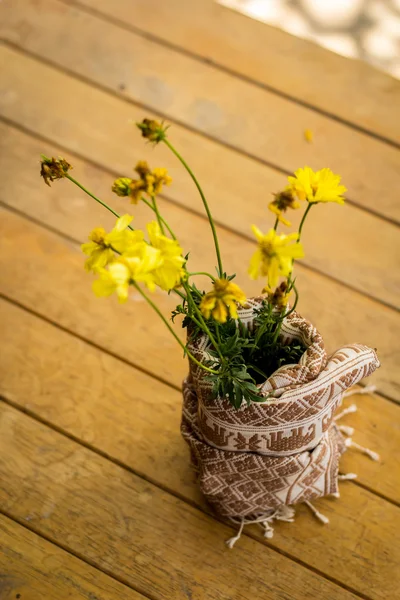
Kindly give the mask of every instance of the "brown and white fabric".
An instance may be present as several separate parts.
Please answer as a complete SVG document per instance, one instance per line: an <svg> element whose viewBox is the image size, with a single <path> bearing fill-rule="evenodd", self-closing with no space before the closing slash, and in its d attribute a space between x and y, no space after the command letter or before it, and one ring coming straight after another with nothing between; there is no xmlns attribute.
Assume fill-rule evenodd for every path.
<svg viewBox="0 0 400 600"><path fill-rule="evenodd" d="M193 465L196 469L201 490L220 515L229 517L252 518L283 505L290 505L338 492L337 476L339 459L345 448L344 440L333 420L334 414L348 388L373 372L379 365L375 351L361 344L350 344L327 358L322 337L312 324L293 311L282 323L281 338L287 342L297 340L307 348L298 364L281 367L259 386L260 395L265 399L259 403L244 404L237 410L224 398L213 398L211 386L204 370L191 362L189 375L183 385L182 435L190 446ZM209 340L205 335L189 343L189 349L199 361L208 359ZM254 326L254 310L261 305L262 298L248 300L247 306L239 311L239 317L251 330Z"/></svg>

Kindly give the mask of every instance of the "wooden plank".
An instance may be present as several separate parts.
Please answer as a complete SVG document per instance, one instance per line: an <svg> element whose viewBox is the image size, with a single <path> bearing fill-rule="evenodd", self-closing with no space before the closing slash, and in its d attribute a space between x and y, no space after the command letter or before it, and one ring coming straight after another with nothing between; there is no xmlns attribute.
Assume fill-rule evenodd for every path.
<svg viewBox="0 0 400 600"><path fill-rule="evenodd" d="M124 96L148 105L153 110L185 124L243 152L291 172L306 163L315 168L329 167L341 174L348 189L348 196L361 206L400 222L400 212L396 192L400 184L400 153L388 145L310 110L261 89L172 50L54 0L7 0L3 5L4 17L1 32L4 37L48 60L113 90L118 90L122 82L125 87ZM304 140L304 129L311 129L314 133L314 141L311 145ZM62 36L63 44L57 43ZM240 175L246 179L246 172Z"/></svg>
<svg viewBox="0 0 400 600"><path fill-rule="evenodd" d="M397 117L400 103L400 85L398 81L363 62L346 59L311 42L300 39L278 29L258 22L219 5L213 0L196 0L195 5L184 0L171 0L167 3L159 0L116 0L111 4L106 0L66 0L71 5L91 8L94 14L102 14L111 22L116 21L121 25L154 36L187 52L194 53L209 63L217 65L269 89L273 89L296 102L308 105L398 143L400 139L400 122Z"/></svg>
<svg viewBox="0 0 400 600"><path fill-rule="evenodd" d="M202 600L243 600L249 598L347 598L353 596L298 564L245 536L233 553L223 546L222 539L230 534L229 529L201 512L9 407L1 406L0 473L4 484L0 497L3 507L18 519L30 518L31 527L44 534L59 537L68 548L77 549L99 567L104 567L154 598L169 598L177 600L194 596ZM395 536L400 510L364 490L351 485L343 490L343 502L351 502L340 516L335 505L343 503L325 501L332 519L330 528L310 521L310 512L300 509L297 524L280 524L275 534L285 552L297 545L301 551L302 561L311 564L316 563L320 571L328 571L335 579L345 580L348 587L356 589L372 600L394 596L399 583L398 558ZM155 445L154 460L162 450ZM350 499L351 490L357 490L357 495ZM340 537L334 533L339 527Z"/></svg>
<svg viewBox="0 0 400 600"><path fill-rule="evenodd" d="M0 596L2 600L13 600L20 598L24 600L96 600L119 600L123 598L129 600L145 600L143 596L40 537L5 516L0 515Z"/></svg>
<svg viewBox="0 0 400 600"><path fill-rule="evenodd" d="M91 278L83 269L83 258L80 249L18 216L1 210L0 266L0 288L3 293L44 314L58 323L129 360L140 367L155 374L164 380L179 386L187 366L181 359L181 352L174 339L136 292L132 293L130 302L120 306L115 299L96 299L91 290ZM360 341L378 348L382 366L371 379L382 393L397 397L399 372L397 368L397 329L398 317L396 312L327 280L325 285L320 285L320 276L299 269L298 286L300 295L299 312L312 320L324 336L328 350L332 351L345 343ZM213 268L214 258L212 247L204 244L204 220L194 216L182 223L181 208L170 205L165 207L165 215L176 231L180 231L183 248L191 253L191 267L194 271ZM244 239L239 245L236 235L219 231L221 243L224 250L228 272L237 273L237 281L251 296L259 293L259 283L248 280L244 258L252 254L252 245ZM177 303L175 296L157 292L155 300L166 315ZM128 322L135 333L133 342L126 329ZM143 222L143 214L135 220L138 226ZM99 222L108 226L109 220L103 219ZM331 301L339 297L340 303Z"/></svg>
<svg viewBox="0 0 400 600"><path fill-rule="evenodd" d="M128 123L130 118L140 119L143 115L142 110L133 108L121 100L116 99L8 49L3 49L4 62L3 77L4 92L0 100L0 108L4 115L72 150L84 154L102 164L116 169L117 173L129 173L138 158L147 157L152 164L167 165L174 179L173 186L167 190L171 198L185 206L202 211L198 195L191 181L167 148L153 148L145 144ZM317 269L389 304L398 305L400 282L399 255L394 250L399 245L397 228L351 206L328 205L312 209L305 236L307 257L305 262ZM173 127L173 138L203 183L218 222L249 236L251 222L267 226L273 222L266 205L271 190L277 190L285 186L286 178L281 176L270 179L271 171L266 172L266 179L262 166L180 127ZM8 196L14 201L36 210L24 193ZM5 132L3 141L5 160L10 164L12 151ZM13 182L7 175L3 186L18 186L22 175L12 175ZM364 252L366 241L375 249L373 253ZM47 144L41 143L37 148L50 152ZM29 157L32 165L36 164L36 156ZM109 195L110 175L105 189ZM213 164L218 164L218 170L212 169ZM24 100L29 93L29 104ZM25 75L29 71L29 80Z"/></svg>
<svg viewBox="0 0 400 600"><path fill-rule="evenodd" d="M181 393L163 384L81 341L19 308L0 300L0 309L2 325L2 344L7 350L0 364L0 394L25 410L31 411L77 438L132 468L138 473L176 494L205 508L194 481L193 474L189 464L187 447L179 435L181 399ZM400 458L397 450L400 444L399 407L381 397L366 395L346 400L345 406L356 400L360 410L342 421L355 427L355 440L364 446L372 448L382 456L379 463L368 459L358 451L349 450L341 460L341 473L356 472L360 483L396 502L400 502L399 478L400 470ZM158 460L153 459L153 439L164 449ZM108 435L102 434L106 427ZM131 443L136 448L132 453Z"/></svg>
<svg viewBox="0 0 400 600"><path fill-rule="evenodd" d="M234 553L228 550L221 541L231 534L231 530L183 502L12 409L2 406L0 425L2 434L0 440L1 447L0 472L5 483L0 492L2 506L21 520L29 517L31 527L39 532L62 540L66 547L87 557L98 567L106 569L155 599L186 600L193 597L203 600L243 600L251 597L300 599L321 596L343 600L355 598L352 594L246 536ZM383 570L387 575L390 557ZM5 460L5 449L10 458Z"/></svg>

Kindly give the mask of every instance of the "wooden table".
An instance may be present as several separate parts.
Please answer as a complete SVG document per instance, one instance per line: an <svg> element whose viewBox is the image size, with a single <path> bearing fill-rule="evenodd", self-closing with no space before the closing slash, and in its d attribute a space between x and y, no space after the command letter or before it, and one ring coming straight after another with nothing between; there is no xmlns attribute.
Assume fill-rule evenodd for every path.
<svg viewBox="0 0 400 600"><path fill-rule="evenodd" d="M3 0L0 5L1 57L0 99L1 311L0 599L34 600L138 600L349 599L393 600L399 592L399 371L397 306L399 289L398 240L400 169L400 83L364 64L348 60L214 4L213 0ZM180 385L187 368L174 341L135 294L123 307L113 299L95 299L78 245L95 225L111 226L114 221L85 195L64 180L46 189L38 175L39 153L64 156L74 165L74 175L121 212L132 210L124 199L112 198L110 186L115 175L129 175L137 159L149 159L154 166L166 166L175 180L162 199L163 209L192 256L192 267L214 268L210 234L194 186L166 148L150 149L130 123L146 116L162 117L173 124L169 134L203 183L217 221L226 265L249 295L259 292L260 282L249 282L245 271L253 248L250 224L267 229L269 193L281 189L289 172L300 166L329 167L341 174L349 191L347 205L317 207L305 231L306 258L298 269L300 312L314 322L332 350L346 342L360 341L377 348L383 365L373 378L378 393L359 397L359 412L343 420L356 428L354 440L381 453L381 462L373 462L356 450L345 453L340 470L358 472L358 480L341 483L341 499L322 499L315 504L331 521L323 527L303 505L298 508L295 524L278 523L273 540L265 540L256 526L249 527L232 552L223 544L233 530L210 514L194 483L187 449L180 436ZM137 225L149 219L144 205L134 208ZM175 302L161 293L157 298L166 315ZM315 134L312 144L303 139L306 128Z"/></svg>

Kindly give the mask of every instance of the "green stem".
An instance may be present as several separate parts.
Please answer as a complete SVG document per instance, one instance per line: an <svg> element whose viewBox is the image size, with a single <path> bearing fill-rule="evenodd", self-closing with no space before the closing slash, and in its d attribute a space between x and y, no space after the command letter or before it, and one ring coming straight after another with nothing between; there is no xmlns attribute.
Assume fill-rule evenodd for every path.
<svg viewBox="0 0 400 600"><path fill-rule="evenodd" d="M221 360L221 362L225 362L221 352L217 343L206 323L201 312L192 298L190 289L187 284L183 283L183 286L186 292L188 302L190 303L196 314L198 319L200 322L203 330L208 336L211 342L219 356Z"/></svg>
<svg viewBox="0 0 400 600"><path fill-rule="evenodd" d="M299 228L298 235L296 243L300 243L302 232L303 226L305 222L307 216L313 205L313 203L308 203L308 205L304 213L300 223ZM292 269L288 277L288 286L290 286L292 280L291 279L293 271L293 267L295 260L296 259L292 259Z"/></svg>
<svg viewBox="0 0 400 600"><path fill-rule="evenodd" d="M213 374L217 374L219 372L205 366L192 355L177 335L167 320L155 304L145 293L135 281L132 281L134 286L146 301L149 304L162 320L170 332L184 351L193 362L203 369Z"/></svg>
<svg viewBox="0 0 400 600"><path fill-rule="evenodd" d="M165 219L162 217L158 210L157 206L155 207L148 201L142 196L141 199L144 204L146 204L156 215L158 223L159 221L160 228L164 234L163 228L160 222L161 221L162 223L166 228L170 234L173 240L177 239L171 228L169 226Z"/></svg>
<svg viewBox="0 0 400 600"><path fill-rule="evenodd" d="M183 300L187 300L186 296L181 292L177 289L176 289L171 290L183 299Z"/></svg>
<svg viewBox="0 0 400 600"><path fill-rule="evenodd" d="M165 235L165 233L162 219L158 209L157 201L155 196L152 196L152 202L155 214L156 214L157 220L162 234Z"/></svg>
<svg viewBox="0 0 400 600"><path fill-rule="evenodd" d="M217 340L219 345L221 345L221 340L219 328L219 324L220 323L216 322L216 334Z"/></svg>
<svg viewBox="0 0 400 600"><path fill-rule="evenodd" d="M279 223L279 219L277 216L276 219L274 226L274 231L277 231L278 223Z"/></svg>
<svg viewBox="0 0 400 600"><path fill-rule="evenodd" d="M190 175L198 190L202 200L210 225L212 231L218 264L219 276L221 278L224 273L222 263L218 239L214 222L206 199L198 181L194 174L188 165L183 158L177 151L167 138L164 138L163 141L174 154L182 164Z"/></svg>
<svg viewBox="0 0 400 600"><path fill-rule="evenodd" d="M313 205L312 203L308 203L307 209L305 211L301 220L299 227L297 242L298 243L300 242L303 226L306 218L310 210Z"/></svg>
<svg viewBox="0 0 400 600"><path fill-rule="evenodd" d="M82 190L88 195L108 210L115 216L120 219L120 215L115 211L107 204L94 195L81 184L76 180L68 174L64 175L68 179ZM129 225L128 224L128 228L134 231L134 228Z"/></svg>
<svg viewBox="0 0 400 600"><path fill-rule="evenodd" d="M207 272L194 272L192 273L188 273L188 277L189 276L203 275L208 277L211 278L214 283L215 281L215 277L214 277L210 274Z"/></svg>
<svg viewBox="0 0 400 600"><path fill-rule="evenodd" d="M297 305L298 301L299 298L297 289L295 285L293 283L292 287L294 291L295 295L295 301L292 308L280 319L279 318L278 324L275 331L273 340L272 344L276 344L281 328L284 319L288 317L295 309Z"/></svg>

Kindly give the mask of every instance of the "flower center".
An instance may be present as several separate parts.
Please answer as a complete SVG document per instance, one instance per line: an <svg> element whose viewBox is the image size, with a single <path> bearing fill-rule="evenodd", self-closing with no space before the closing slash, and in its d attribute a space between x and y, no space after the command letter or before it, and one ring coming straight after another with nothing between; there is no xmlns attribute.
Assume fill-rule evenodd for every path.
<svg viewBox="0 0 400 600"><path fill-rule="evenodd" d="M273 244L271 242L265 241L264 240L260 242L260 249L262 254L264 258L268 258L269 259L276 255Z"/></svg>
<svg viewBox="0 0 400 600"><path fill-rule="evenodd" d="M215 295L219 298L223 298L226 293L227 288L229 284L229 281L225 280L217 280L214 285L214 291Z"/></svg>

